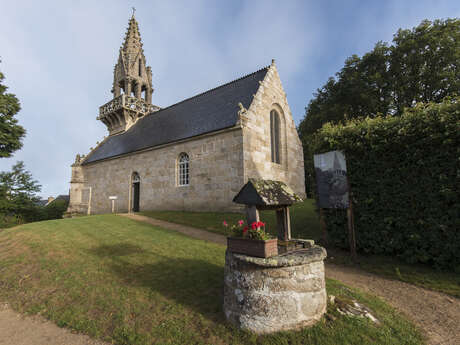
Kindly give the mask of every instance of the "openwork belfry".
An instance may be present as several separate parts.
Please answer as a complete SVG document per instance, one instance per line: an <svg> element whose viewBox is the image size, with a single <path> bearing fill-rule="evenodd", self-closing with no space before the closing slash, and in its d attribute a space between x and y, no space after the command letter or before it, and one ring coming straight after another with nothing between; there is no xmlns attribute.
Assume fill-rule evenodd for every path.
<svg viewBox="0 0 460 345"><path fill-rule="evenodd" d="M110 134L114 134L129 129L139 118L160 109L152 104L152 94L154 90L152 86L152 74L151 67L146 65L146 59L144 55L138 24L133 14L130 20L123 45L120 49L119 54L118 61L114 69L114 77L112 90L113 96L113 100L100 107L99 118L107 127Z"/></svg>
<svg viewBox="0 0 460 345"><path fill-rule="evenodd" d="M239 78L165 107L155 106L155 96L152 79L155 75L150 67L144 54L143 45L138 23L133 13L129 18L128 27L116 60L108 63L107 68L111 69L114 63L113 80L107 80L107 87L111 89L113 98L100 107L98 118L106 127L109 134L87 153L72 157L72 174L68 214L87 214L110 213L114 208L119 212L133 212L151 210L224 211L238 212L244 207L231 201L233 197L250 178L280 181L290 186L299 197L305 197L303 150L275 62ZM157 38L155 32L150 32L148 45L152 47ZM168 45L156 48L157 54L167 54ZM174 83L187 83L188 74L184 74ZM132 179L135 172L140 178L139 184Z"/></svg>

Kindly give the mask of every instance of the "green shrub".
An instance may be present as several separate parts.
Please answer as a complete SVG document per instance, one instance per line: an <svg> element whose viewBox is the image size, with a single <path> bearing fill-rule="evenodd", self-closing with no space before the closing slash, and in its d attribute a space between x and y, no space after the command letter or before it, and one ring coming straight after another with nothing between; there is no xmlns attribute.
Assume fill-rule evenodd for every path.
<svg viewBox="0 0 460 345"><path fill-rule="evenodd" d="M367 253L396 255L410 262L421 262L441 267L460 268L460 236L458 219L460 212L460 204L457 189L460 183L460 97L446 99L441 103L418 104L413 108L407 109L401 117L381 117L350 121L344 124L335 125L327 124L312 138L312 145L316 153L342 149L346 156L348 174L351 186L355 219L355 229L358 249ZM326 222L331 240L335 245L345 247L347 243L346 211L342 210L326 210ZM309 164L310 173L314 174L313 167Z"/></svg>
<svg viewBox="0 0 460 345"><path fill-rule="evenodd" d="M69 203L65 200L59 199L52 201L51 203L44 207L46 220L55 219L62 219L64 214L67 209Z"/></svg>
<svg viewBox="0 0 460 345"><path fill-rule="evenodd" d="M24 223L24 222L22 218L17 216L4 214L5 213L0 213L0 229L8 228L11 227L19 225Z"/></svg>

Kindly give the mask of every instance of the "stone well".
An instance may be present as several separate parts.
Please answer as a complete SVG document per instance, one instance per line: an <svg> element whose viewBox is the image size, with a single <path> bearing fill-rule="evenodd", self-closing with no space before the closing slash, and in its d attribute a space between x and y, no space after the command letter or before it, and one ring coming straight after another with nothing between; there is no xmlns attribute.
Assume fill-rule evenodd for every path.
<svg viewBox="0 0 460 345"><path fill-rule="evenodd" d="M314 246L305 250L268 258L258 258L226 251L224 289L224 310L227 320L241 328L260 334L286 330L290 330L312 325L318 321L326 311L327 297L325 287L324 260L326 256L326 250L319 246Z"/></svg>

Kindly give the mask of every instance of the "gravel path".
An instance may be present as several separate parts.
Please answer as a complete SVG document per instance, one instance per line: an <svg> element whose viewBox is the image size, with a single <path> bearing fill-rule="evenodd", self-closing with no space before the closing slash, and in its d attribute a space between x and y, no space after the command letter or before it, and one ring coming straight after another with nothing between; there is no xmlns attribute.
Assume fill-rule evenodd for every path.
<svg viewBox="0 0 460 345"><path fill-rule="evenodd" d="M355 268L326 264L326 276L375 295L379 296L398 310L402 312L424 331L428 339L429 344L436 345L460 345L460 300L441 293L425 289L399 281L386 279ZM186 234L192 237L226 245L226 240L225 236L186 226L171 223L134 214L122 214L122 216Z"/></svg>
<svg viewBox="0 0 460 345"><path fill-rule="evenodd" d="M399 281L386 279L380 277L355 268L341 266L330 264L326 264L326 276L340 281L347 285L352 286L381 297L391 305L406 315L417 325L424 331L428 339L429 344L438 345L460 345L460 300L456 298L437 292L429 290Z"/></svg>
<svg viewBox="0 0 460 345"><path fill-rule="evenodd" d="M108 345L110 344L92 339L88 336L79 334L73 334L69 329L60 328L53 323L39 316L24 316L10 309L7 304L0 304L0 345Z"/></svg>
<svg viewBox="0 0 460 345"><path fill-rule="evenodd" d="M226 237L222 235L203 230L188 226L173 223L144 216L136 214L118 214L124 216L131 219L144 222L156 226L167 229L176 231L187 235L191 237L212 242L226 246L227 242Z"/></svg>

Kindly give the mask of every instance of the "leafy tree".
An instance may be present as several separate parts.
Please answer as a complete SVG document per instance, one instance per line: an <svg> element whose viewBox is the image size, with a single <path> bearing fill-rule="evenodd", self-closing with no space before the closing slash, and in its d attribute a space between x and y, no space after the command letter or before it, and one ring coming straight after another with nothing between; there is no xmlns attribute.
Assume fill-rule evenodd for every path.
<svg viewBox="0 0 460 345"><path fill-rule="evenodd" d="M316 93L306 109L305 117L299 127L302 134L308 135L314 132L327 122L339 122L347 118L375 117L379 114L401 115L405 107L412 107L418 102L439 102L445 97L457 93L460 89L460 19L449 19L431 22L426 20L411 30L399 30L394 36L392 47L383 42L378 42L372 51L360 58L356 54L346 60L343 68L320 89Z"/></svg>
<svg viewBox="0 0 460 345"><path fill-rule="evenodd" d="M0 71L0 157L10 157L13 152L21 148L22 144L21 140L25 134L25 129L21 126L17 124L18 120L14 117L20 110L20 103L14 94L6 93L7 87L3 84L4 76Z"/></svg>
<svg viewBox="0 0 460 345"><path fill-rule="evenodd" d="M392 45L378 41L373 50L361 57L354 55L346 60L343 68L321 88L317 92L306 108L305 117L301 122L298 129L304 148L306 166L312 163L312 152L309 143L312 135L326 123L339 123L348 119L369 117L373 118L379 115L387 115L400 116L406 107L413 107L419 102L441 102L445 96L454 96L460 89L460 19L446 19L448 20L422 21L420 25L410 30L399 30L394 36ZM311 185L310 177L306 169L307 188Z"/></svg>
<svg viewBox="0 0 460 345"><path fill-rule="evenodd" d="M41 187L36 180L34 180L30 172L26 171L23 162L19 161L12 167L12 171L6 172L0 172L0 213L4 216L15 216L21 218L26 221L30 221L37 220L39 211L37 208L36 204L39 198L37 197L36 193L40 192Z"/></svg>

